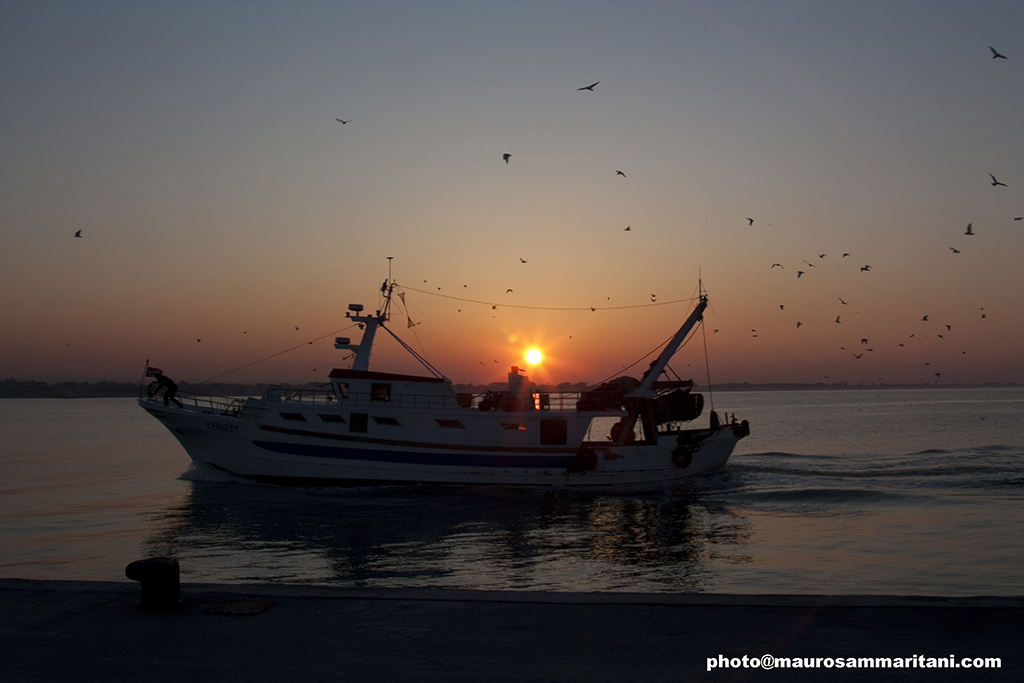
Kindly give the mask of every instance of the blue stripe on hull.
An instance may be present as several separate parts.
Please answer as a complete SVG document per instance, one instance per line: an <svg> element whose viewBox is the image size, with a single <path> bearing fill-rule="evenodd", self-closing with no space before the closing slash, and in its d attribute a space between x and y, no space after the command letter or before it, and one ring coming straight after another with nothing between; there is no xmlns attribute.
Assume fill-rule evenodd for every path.
<svg viewBox="0 0 1024 683"><path fill-rule="evenodd" d="M294 444L264 441L253 441L254 446L276 453L298 456L348 460L356 460L402 464L466 467L565 469L573 462L575 455L518 455L502 454L493 456L454 452L427 453L404 451L360 449L302 444Z"/></svg>

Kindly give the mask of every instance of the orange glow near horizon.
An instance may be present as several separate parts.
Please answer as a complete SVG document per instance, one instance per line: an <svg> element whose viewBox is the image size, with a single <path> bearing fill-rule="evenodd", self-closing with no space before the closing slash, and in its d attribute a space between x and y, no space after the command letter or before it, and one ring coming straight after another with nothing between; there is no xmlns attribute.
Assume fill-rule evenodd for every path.
<svg viewBox="0 0 1024 683"><path fill-rule="evenodd" d="M511 366L526 367L535 383L596 383L622 375L638 377L691 311L700 280L711 297L704 328L671 360L670 369L703 383L954 384L1024 383L1024 275L1018 260L1024 245L1019 92L1004 60L993 60L986 39L968 50L925 39L956 26L956 12L918 13L911 2L862 10L856 40L848 40L843 5L792 18L755 2L720 17L713 3L645 3L624 23L614 2L589 12L585 26L571 9L536 4L468 12L415 12L396 24L391 6L369 4L355 17L342 2L305 16L275 2L246 13L243 31L232 13L170 13L177 23L156 22L103 0L50 11L45 3L25 3L5 15L5 48L28 57L0 68L5 89L0 177L0 381L136 381L148 360L179 382L323 383L331 368L348 365L334 336L362 337L345 312L349 302L382 309L385 279L399 283L388 328L454 383L503 382ZM422 365L386 333L377 333L371 369L422 374ZM284 26L302 38L270 47L251 35L276 35ZM583 62L601 83L596 92L577 92ZM374 56L338 70L335 50ZM1005 8L1004 28L1024 17L1024 5ZM508 27L494 43L474 39L495 25ZM903 27L918 39L892 42L893 25ZM181 58L181 35L201 48ZM694 26L690 41L667 28L680 25ZM531 347L542 353L539 364L524 358ZM872 45L891 46L882 63Z"/></svg>

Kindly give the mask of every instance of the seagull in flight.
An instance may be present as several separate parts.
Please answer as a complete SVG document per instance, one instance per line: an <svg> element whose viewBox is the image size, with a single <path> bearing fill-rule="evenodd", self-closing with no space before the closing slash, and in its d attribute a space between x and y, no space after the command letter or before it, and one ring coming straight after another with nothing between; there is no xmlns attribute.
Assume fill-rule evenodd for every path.
<svg viewBox="0 0 1024 683"><path fill-rule="evenodd" d="M752 226L754 221L755 220L747 216L746 220L748 220L749 224L749 226Z"/></svg>
<svg viewBox="0 0 1024 683"><path fill-rule="evenodd" d="M841 324L840 317L841 319L841 315L838 315L835 321L837 324Z"/></svg>
<svg viewBox="0 0 1024 683"><path fill-rule="evenodd" d="M840 297L838 297L838 301L839 300L841 304L845 305L849 305Z"/></svg>
<svg viewBox="0 0 1024 683"><path fill-rule="evenodd" d="M78 238L82 238L81 232L82 232L81 228L80 230L78 230L74 233L74 237Z"/></svg>
<svg viewBox="0 0 1024 683"><path fill-rule="evenodd" d="M871 266L869 265L864 265L866 266L862 266L860 270L863 272L866 272L871 270Z"/></svg>
<svg viewBox="0 0 1024 683"><path fill-rule="evenodd" d="M784 270L784 266L782 266L782 264L776 263L772 265L771 268L778 267L783 268Z"/></svg>
<svg viewBox="0 0 1024 683"><path fill-rule="evenodd" d="M631 231L631 226L627 226L624 230L625 231Z"/></svg>
<svg viewBox="0 0 1024 683"><path fill-rule="evenodd" d="M969 223L966 229L965 235L973 235L976 233L973 233L972 228L973 223Z"/></svg>
<svg viewBox="0 0 1024 683"><path fill-rule="evenodd" d="M804 273L804 271L797 271L797 279L799 279Z"/></svg>
<svg viewBox="0 0 1024 683"><path fill-rule="evenodd" d="M1007 187L1007 185L997 180L993 174L989 173L992 183L991 181L992 186L1002 186Z"/></svg>
<svg viewBox="0 0 1024 683"><path fill-rule="evenodd" d="M619 175L620 175L625 178L626 176L626 174L620 170L616 170L616 174Z"/></svg>
<svg viewBox="0 0 1024 683"><path fill-rule="evenodd" d="M509 162L509 160L512 155L510 153L506 153L504 154L503 155L503 159L507 165Z"/></svg>
<svg viewBox="0 0 1024 683"><path fill-rule="evenodd" d="M961 253L960 250L956 249L957 248L950 247L950 250L955 254L957 254Z"/></svg>
<svg viewBox="0 0 1024 683"><path fill-rule="evenodd" d="M343 124L343 125L349 123L347 122L351 122L351 120L343 120L339 118L336 118L336 122L337 121Z"/></svg>
<svg viewBox="0 0 1024 683"><path fill-rule="evenodd" d="M526 260L522 258L519 259L521 263L526 264L527 262L527 260Z"/></svg>
<svg viewBox="0 0 1024 683"><path fill-rule="evenodd" d="M992 59L1003 58L1001 59L1006 59L1008 58L1004 55L998 52L994 47L990 46L989 47L989 48L992 53Z"/></svg>
<svg viewBox="0 0 1024 683"><path fill-rule="evenodd" d="M588 86L582 87L577 89L577 91L581 91L585 90L589 91L594 92L594 87L599 84L600 80Z"/></svg>

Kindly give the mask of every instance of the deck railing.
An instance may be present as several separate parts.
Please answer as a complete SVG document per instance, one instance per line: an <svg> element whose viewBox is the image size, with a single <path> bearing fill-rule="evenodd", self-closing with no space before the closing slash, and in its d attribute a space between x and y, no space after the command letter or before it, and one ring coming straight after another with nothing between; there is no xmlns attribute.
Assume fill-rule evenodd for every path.
<svg viewBox="0 0 1024 683"><path fill-rule="evenodd" d="M202 410L208 410L214 413L233 415L237 415L243 406L245 399L236 397L228 397L188 392L178 392L175 397L184 405L193 406ZM163 395L159 395L152 397L143 397L147 400L157 403L163 404Z"/></svg>
<svg viewBox="0 0 1024 683"><path fill-rule="evenodd" d="M333 405L377 407L392 406L407 409L435 410L464 408L477 409L489 399L493 402L498 394L488 392L476 394L464 393L451 395L400 393L391 393L385 398L369 392L349 392L340 398L329 390L298 390L290 391L272 386L264 395L263 400L302 405ZM576 410L576 403L580 398L580 392L543 392L533 394L534 409L544 411L550 410L555 411Z"/></svg>

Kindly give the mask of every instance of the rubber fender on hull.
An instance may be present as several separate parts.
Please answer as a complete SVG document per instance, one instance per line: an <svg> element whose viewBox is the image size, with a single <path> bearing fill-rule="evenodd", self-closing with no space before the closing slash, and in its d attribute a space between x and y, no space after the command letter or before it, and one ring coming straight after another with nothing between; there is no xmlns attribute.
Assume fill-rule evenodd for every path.
<svg viewBox="0 0 1024 683"><path fill-rule="evenodd" d="M598 459L596 452L594 450L585 448L579 450L573 460L567 468L567 472L572 473L583 473L595 469L597 465Z"/></svg>
<svg viewBox="0 0 1024 683"><path fill-rule="evenodd" d="M674 465L682 469L684 469L692 464L692 451L688 448L683 446L679 446L672 452L672 461Z"/></svg>

